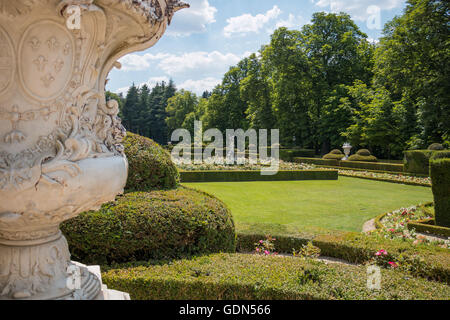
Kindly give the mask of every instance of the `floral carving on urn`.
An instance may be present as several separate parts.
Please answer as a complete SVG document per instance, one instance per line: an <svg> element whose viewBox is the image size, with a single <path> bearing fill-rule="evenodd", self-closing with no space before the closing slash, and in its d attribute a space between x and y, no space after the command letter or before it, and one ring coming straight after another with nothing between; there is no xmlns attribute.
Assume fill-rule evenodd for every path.
<svg viewBox="0 0 450 320"><path fill-rule="evenodd" d="M117 60L128 53L144 50L154 45L162 36L176 11L189 6L176 0L0 0L0 299L94 299L100 294L102 287L100 280L81 265L81 288L67 287L68 267L79 264L71 262L66 240L59 230L60 223L85 211L97 209L104 203L112 200L122 192L126 182L128 166L121 142L126 133L118 116L119 108L116 100L105 101L105 86L107 75L113 67L121 67ZM74 6L80 10L80 28L68 28L67 22Z"/></svg>

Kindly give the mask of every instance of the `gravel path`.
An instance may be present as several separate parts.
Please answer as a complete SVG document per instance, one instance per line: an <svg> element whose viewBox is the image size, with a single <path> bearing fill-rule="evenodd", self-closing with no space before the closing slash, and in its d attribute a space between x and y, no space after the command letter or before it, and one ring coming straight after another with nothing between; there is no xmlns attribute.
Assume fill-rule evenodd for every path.
<svg viewBox="0 0 450 320"><path fill-rule="evenodd" d="M363 225L363 229L362 232L364 233L368 233L376 230L375 219L371 219L373 220L368 221Z"/></svg>

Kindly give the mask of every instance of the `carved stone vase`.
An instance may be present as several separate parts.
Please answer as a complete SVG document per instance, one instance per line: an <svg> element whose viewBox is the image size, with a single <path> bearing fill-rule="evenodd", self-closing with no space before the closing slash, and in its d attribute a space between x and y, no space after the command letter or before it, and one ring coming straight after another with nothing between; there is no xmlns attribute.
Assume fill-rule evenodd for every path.
<svg viewBox="0 0 450 320"><path fill-rule="evenodd" d="M176 0L0 0L0 299L97 299L102 291L101 279L83 266L70 261L70 254L66 240L59 230L59 224L85 211L98 209L103 203L114 200L116 195L122 193L126 182L128 165L121 142L126 133L118 116L119 108L116 100L105 101L105 86L107 75L113 67L121 67L117 60L126 54L149 48L161 38L176 11L188 6ZM77 265L80 274L78 286L68 285L71 275L68 270Z"/></svg>

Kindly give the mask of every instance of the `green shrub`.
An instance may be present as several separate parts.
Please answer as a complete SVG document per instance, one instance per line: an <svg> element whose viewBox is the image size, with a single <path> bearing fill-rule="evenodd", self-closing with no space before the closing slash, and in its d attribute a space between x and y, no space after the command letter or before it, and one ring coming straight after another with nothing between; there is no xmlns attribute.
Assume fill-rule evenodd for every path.
<svg viewBox="0 0 450 320"><path fill-rule="evenodd" d="M357 170L364 170L375 171L379 172L382 171L385 173L393 173L391 172L402 173L404 170L404 165L402 164L374 162L367 162L345 161L331 160L311 158L294 158L292 162L299 163L314 164L314 165L330 167L339 168L339 167L352 169Z"/></svg>
<svg viewBox="0 0 450 320"><path fill-rule="evenodd" d="M219 252L235 252L235 233L234 224L230 213L226 206L219 200L204 193L182 187L183 188L167 191L156 191L148 193L130 193L120 197L114 202L103 205L100 211L83 213L79 216L63 224L61 228L69 243L72 255L77 260L86 263L104 264L108 263L141 260L174 258L192 255Z"/></svg>
<svg viewBox="0 0 450 320"><path fill-rule="evenodd" d="M408 229L411 230L415 229L414 230L421 233L437 235L445 237L450 238L450 228L448 228L437 226L434 224L436 223L435 219L429 219L427 220L417 221L408 223Z"/></svg>
<svg viewBox="0 0 450 320"><path fill-rule="evenodd" d="M367 266L327 264L309 259L238 254L215 254L215 255L199 257L191 260L183 260L161 265L147 265L131 268L111 270L103 274L103 280L108 287L130 293L132 299L139 300L374 300L378 299L409 300L423 299L446 300L450 299L450 292L447 285L414 278L407 279L402 272L390 269L382 269L382 290L371 290L367 288Z"/></svg>
<svg viewBox="0 0 450 320"><path fill-rule="evenodd" d="M354 161L350 161L350 158L349 161L342 161L340 162L340 166L344 168L357 169L371 170L376 171L394 172L399 173L403 172L404 168L404 166L400 164L384 163L374 162Z"/></svg>
<svg viewBox="0 0 450 320"><path fill-rule="evenodd" d="M405 151L405 156L404 160L405 168L405 172L415 173L420 174L424 174L429 175L429 161L435 152L436 151L424 150L411 150L409 151Z"/></svg>
<svg viewBox="0 0 450 320"><path fill-rule="evenodd" d="M356 155L351 155L348 160L348 161L352 161L359 162L357 161L364 162L377 162L378 160L375 156L369 155L371 156L363 156L355 154Z"/></svg>
<svg viewBox="0 0 450 320"><path fill-rule="evenodd" d="M432 160L436 160L441 159L450 158L450 150L446 150L442 151L438 151L434 152L430 158L430 162Z"/></svg>
<svg viewBox="0 0 450 320"><path fill-rule="evenodd" d="M315 150L309 149L281 149L280 152L280 159L284 161L291 161L293 158L298 157L314 157L315 155Z"/></svg>
<svg viewBox="0 0 450 320"><path fill-rule="evenodd" d="M129 164L129 170L128 179L126 187L127 191L143 191L169 189L176 187L179 181L179 173L172 161L169 153L156 143L150 139L130 133L128 133L123 143Z"/></svg>
<svg viewBox="0 0 450 320"><path fill-rule="evenodd" d="M324 156L323 155L323 159L328 160L341 160L346 156L338 149L334 149L328 154Z"/></svg>
<svg viewBox="0 0 450 320"><path fill-rule="evenodd" d="M231 182L254 181L288 181L311 180L338 180L338 171L322 170L309 170L287 171L280 171L274 175L261 175L261 171L235 171L237 170L228 171L222 170L224 171L184 171L180 172L182 183L195 182Z"/></svg>
<svg viewBox="0 0 450 320"><path fill-rule="evenodd" d="M343 155L342 151L338 149L333 149L329 154L339 155Z"/></svg>
<svg viewBox="0 0 450 320"><path fill-rule="evenodd" d="M432 160L430 167L430 173L432 181L432 188L434 197L435 207L435 214L436 224L443 227L450 228L450 159L439 159L437 160Z"/></svg>
<svg viewBox="0 0 450 320"><path fill-rule="evenodd" d="M428 148L428 150L438 151L443 150L445 149L443 145L438 143L435 143L431 144Z"/></svg>
<svg viewBox="0 0 450 320"><path fill-rule="evenodd" d="M450 284L450 256L447 249L423 245L415 246L411 242L399 240L392 240L358 233L339 231L324 231L297 235L282 236L278 235L271 235L278 240L274 242L276 252L290 254L293 250L297 251L310 242L321 250L321 254L325 256L342 259L351 263L364 264L372 261L376 252L382 249L386 250L399 261L401 261L405 271L407 271L416 276L443 282ZM267 236L262 234L240 233L238 236L237 248L238 252L249 252L253 251L253 244Z"/></svg>
<svg viewBox="0 0 450 320"><path fill-rule="evenodd" d="M362 156L370 156L372 155L370 151L367 149L361 149L355 154Z"/></svg>
<svg viewBox="0 0 450 320"><path fill-rule="evenodd" d="M375 156L371 155L371 153L369 150L365 149L361 149L355 154L349 157L348 161L352 161L371 162L377 162L378 160Z"/></svg>

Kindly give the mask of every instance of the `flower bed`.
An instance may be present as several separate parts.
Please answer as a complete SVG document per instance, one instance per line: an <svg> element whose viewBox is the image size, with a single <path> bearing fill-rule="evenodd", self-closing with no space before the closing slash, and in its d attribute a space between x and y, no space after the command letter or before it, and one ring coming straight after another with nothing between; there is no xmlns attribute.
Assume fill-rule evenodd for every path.
<svg viewBox="0 0 450 320"><path fill-rule="evenodd" d="M339 175L366 179L403 184L420 186L431 187L431 179L428 177L422 177L412 176L400 174L382 173L378 173L366 171L344 170L339 170Z"/></svg>
<svg viewBox="0 0 450 320"><path fill-rule="evenodd" d="M310 259L301 259L292 257L268 256L241 254L216 254L188 260L177 261L161 265L144 265L137 267L111 270L103 274L104 283L113 289L129 292L133 300L301 300L344 300L401 299L405 300L416 299L450 300L450 292L446 284L428 281L424 279L408 278L400 271L395 268L381 269L382 285L380 290L372 290L367 288L367 267L336 264L327 264Z"/></svg>
<svg viewBox="0 0 450 320"><path fill-rule="evenodd" d="M191 164L190 165L184 164L177 164L178 169L181 171L233 171L260 171L263 169L267 169L270 165L260 164L255 164L235 165L230 165L208 164ZM279 170L284 171L309 170L315 169L315 166L308 164L301 164L286 162L280 160L279 166Z"/></svg>
<svg viewBox="0 0 450 320"><path fill-rule="evenodd" d="M382 237L388 239L413 239L413 245L421 244L436 245L445 248L450 248L450 240L435 240L416 233L419 232L425 232L432 233L432 227L439 228L434 226L426 226L425 223L433 220L433 215L428 206L421 206L417 207L404 208L379 216L376 220L377 229L376 233ZM446 233L445 236L449 236Z"/></svg>
<svg viewBox="0 0 450 320"><path fill-rule="evenodd" d="M361 233L357 233L337 231L328 231L324 230L323 232L284 236L278 235L271 235L277 239L274 243L273 251L284 254L291 254L300 250L310 243L314 246L320 249L321 255L341 259L352 263L363 264L372 263L376 253L380 250L385 250L389 252L391 261L399 265L403 271L409 273L413 276L422 277L448 283L450 284L450 253L447 249L435 245L431 245L421 241L415 243L411 240L397 237L391 238L380 236L379 234L367 235ZM239 233L237 245L238 252L253 252L255 249L255 243L267 237L262 234Z"/></svg>

